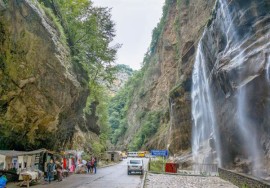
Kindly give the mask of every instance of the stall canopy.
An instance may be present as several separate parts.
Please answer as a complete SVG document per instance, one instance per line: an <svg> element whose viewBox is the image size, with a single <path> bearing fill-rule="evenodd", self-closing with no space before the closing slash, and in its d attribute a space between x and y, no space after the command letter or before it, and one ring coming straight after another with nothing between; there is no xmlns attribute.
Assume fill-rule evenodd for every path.
<svg viewBox="0 0 270 188"><path fill-rule="evenodd" d="M7 150L0 150L0 155L1 155L9 157L14 157L28 155L33 155L38 154L42 152L47 152L47 150L45 149L38 149L40 150L28 151L23 151Z"/></svg>
<svg viewBox="0 0 270 188"><path fill-rule="evenodd" d="M28 151L24 151L6 150L0 150L0 169L4 169L8 170L9 169L16 168L16 169L20 168L20 169L29 167L34 166L34 165L39 163L39 157L35 157L37 156L41 153L49 152L45 149L38 149L40 150Z"/></svg>

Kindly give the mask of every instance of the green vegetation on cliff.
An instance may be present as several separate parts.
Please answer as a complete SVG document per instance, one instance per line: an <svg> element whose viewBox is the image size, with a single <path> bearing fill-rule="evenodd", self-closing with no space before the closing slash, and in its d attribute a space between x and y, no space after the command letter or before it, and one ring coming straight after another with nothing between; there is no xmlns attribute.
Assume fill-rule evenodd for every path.
<svg viewBox="0 0 270 188"><path fill-rule="evenodd" d="M132 97L136 89L139 85L139 82L142 75L142 71L137 71L131 76L123 88L118 92L116 96L111 99L109 107L109 122L112 130L111 135L111 143L116 144L119 138L125 134L127 127L127 111L132 101Z"/></svg>
<svg viewBox="0 0 270 188"><path fill-rule="evenodd" d="M153 111L151 112L145 112L144 116L142 117L141 118L141 125L140 129L137 133L129 146L129 150L136 151L142 148L142 147L157 131L160 125L160 121L162 113L160 112Z"/></svg>

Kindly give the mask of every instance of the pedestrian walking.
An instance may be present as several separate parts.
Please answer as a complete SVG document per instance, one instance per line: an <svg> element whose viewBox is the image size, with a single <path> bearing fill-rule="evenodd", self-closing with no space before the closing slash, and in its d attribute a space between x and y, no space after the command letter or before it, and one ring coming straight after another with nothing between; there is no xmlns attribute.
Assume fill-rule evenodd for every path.
<svg viewBox="0 0 270 188"><path fill-rule="evenodd" d="M95 175L97 171L97 158L95 156L94 161L94 165Z"/></svg>
<svg viewBox="0 0 270 188"><path fill-rule="evenodd" d="M63 170L61 163L57 161L56 164L57 177L58 181L62 181L63 178L62 173L62 168Z"/></svg>
<svg viewBox="0 0 270 188"><path fill-rule="evenodd" d="M94 168L94 164L95 160L93 156L92 158L91 161L91 173L93 173Z"/></svg>
<svg viewBox="0 0 270 188"><path fill-rule="evenodd" d="M86 165L87 167L87 173L89 174L91 171L91 160L89 160Z"/></svg>

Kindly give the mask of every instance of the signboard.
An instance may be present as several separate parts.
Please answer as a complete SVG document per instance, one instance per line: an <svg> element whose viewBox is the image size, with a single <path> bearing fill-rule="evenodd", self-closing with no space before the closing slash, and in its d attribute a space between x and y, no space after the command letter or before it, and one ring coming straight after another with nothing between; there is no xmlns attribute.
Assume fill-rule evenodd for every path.
<svg viewBox="0 0 270 188"><path fill-rule="evenodd" d="M151 155L156 156L161 156L168 157L168 150L151 150Z"/></svg>

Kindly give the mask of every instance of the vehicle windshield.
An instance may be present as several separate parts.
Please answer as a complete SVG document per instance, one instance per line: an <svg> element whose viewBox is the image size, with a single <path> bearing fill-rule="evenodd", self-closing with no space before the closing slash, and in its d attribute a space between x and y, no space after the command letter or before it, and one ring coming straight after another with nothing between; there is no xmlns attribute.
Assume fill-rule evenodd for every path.
<svg viewBox="0 0 270 188"><path fill-rule="evenodd" d="M141 164L141 161L139 160L130 160L130 164Z"/></svg>

